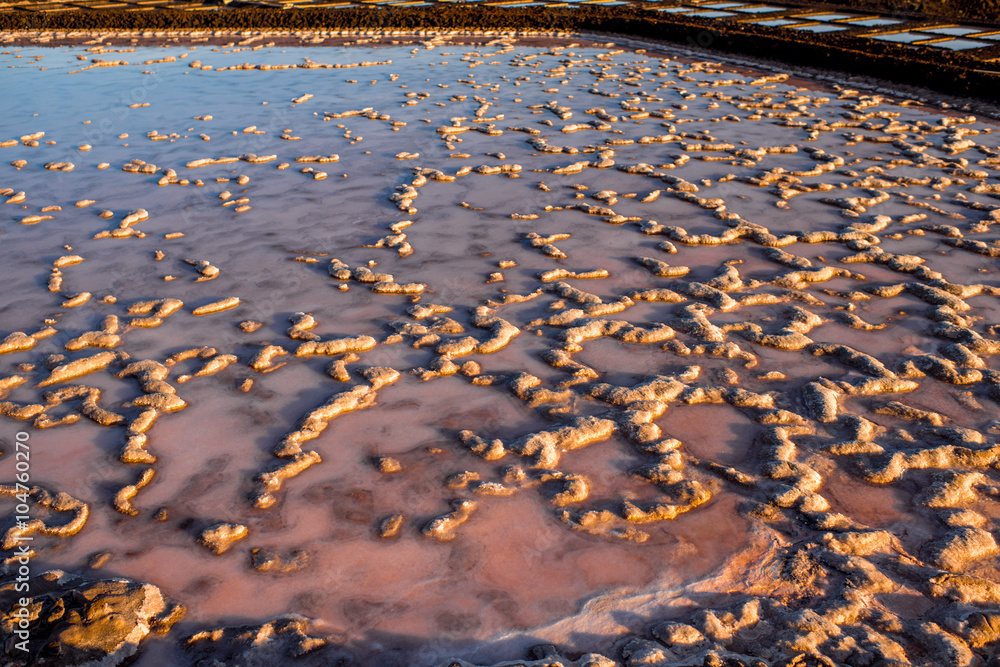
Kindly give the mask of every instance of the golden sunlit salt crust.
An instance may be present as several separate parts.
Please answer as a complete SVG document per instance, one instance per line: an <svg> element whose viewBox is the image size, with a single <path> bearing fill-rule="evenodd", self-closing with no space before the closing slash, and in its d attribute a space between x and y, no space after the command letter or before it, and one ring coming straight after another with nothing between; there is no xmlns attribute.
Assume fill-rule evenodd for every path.
<svg viewBox="0 0 1000 667"><path fill-rule="evenodd" d="M67 521L57 526L49 526L41 519L35 518L28 521L23 525L19 525L9 528L3 538L0 548L9 550L26 538L36 536L49 536L63 538L71 537L81 531L89 518L90 509L87 504L63 492L54 494L42 487L36 486L23 490L12 484L0 485L0 496L13 497L23 493L30 499L31 504L37 507L50 509L54 511L72 513L72 517ZM33 553L35 549L31 548L28 553Z"/></svg>
<svg viewBox="0 0 1000 667"><path fill-rule="evenodd" d="M240 297L230 297L195 308L191 313L198 316L213 314L237 307L240 303Z"/></svg>
<svg viewBox="0 0 1000 667"><path fill-rule="evenodd" d="M81 545L106 540L111 563L156 562L157 539L176 551L180 592L194 608L198 558L216 563L226 614L282 598L267 578L280 577L293 607L331 618L356 645L415 613L428 625L412 636L450 636L453 610L477 621L453 636L477 641L524 626L534 642L589 651L592 636L616 640L575 660L539 653L525 665L752 664L979 664L999 635L989 621L997 594L996 544L1000 327L994 261L1000 254L999 152L992 122L864 92L608 46L517 45L505 39L475 44L426 35L396 75L390 60L333 62L235 61L260 35L144 62L166 76L209 77L220 90L240 78L258 82L232 92L242 107L210 106L209 90L187 82L201 107L178 117L142 100L119 105L151 122L111 143L95 134L69 135L74 164L31 123L10 132L4 244L11 242L9 324L0 341L0 415L36 439L65 436L67 465L81 475L53 480L87 501L30 487L32 519L4 534L5 550L27 535L50 562L82 567ZM498 552L543 587L553 552L563 548L569 601L546 589L551 610L528 621L492 619L493 607L461 596L509 596L512 618L538 604L482 582L477 559ZM399 590L432 589L442 599L419 613L375 603L365 618L310 593L378 599L386 593L362 565L387 569L383 551L429 573L415 584L396 566ZM111 49L98 45L74 78L130 72L138 63L90 58ZM305 78L366 67L372 81L327 83ZM421 548L464 571L458 585L422 559ZM180 652L222 641L220 630L199 634ZM660 595L636 612L625 589ZM78 535L92 510L103 514L95 535ZM601 590L611 592L576 617L563 617ZM211 138L190 128L194 114L214 128ZM123 525L138 547L103 527ZM698 581L683 568L705 562Z"/></svg>

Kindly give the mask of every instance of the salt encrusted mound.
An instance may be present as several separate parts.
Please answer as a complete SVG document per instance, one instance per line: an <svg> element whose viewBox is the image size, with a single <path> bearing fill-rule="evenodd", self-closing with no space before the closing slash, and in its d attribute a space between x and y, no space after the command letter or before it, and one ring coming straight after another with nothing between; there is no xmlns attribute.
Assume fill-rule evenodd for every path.
<svg viewBox="0 0 1000 667"><path fill-rule="evenodd" d="M149 636L166 633L186 612L183 606L164 597L156 586L123 579L96 580L53 570L31 577L27 582L28 592L19 591L17 582L8 576L0 586L0 630L4 637L1 656L11 664L59 667L113 667L127 663L139 653L141 642ZM20 650L18 636L13 632L20 627L17 611L22 608L28 611L28 652ZM28 605L20 606L22 597L27 597Z"/></svg>
<svg viewBox="0 0 1000 667"><path fill-rule="evenodd" d="M289 664L322 666L351 664L350 656L332 636L316 636L311 619L290 613L262 624L220 628L198 632L185 640L183 654L177 659L203 667L269 667Z"/></svg>
<svg viewBox="0 0 1000 667"><path fill-rule="evenodd" d="M958 609L944 616L908 621L884 610L872 609L854 594L816 609L793 609L770 597L751 597L729 607L719 609L707 608L690 614L686 619L654 623L643 636L629 636L618 641L614 652L585 654L573 660L551 645L538 645L527 652L527 659L494 663L492 667L855 667L863 665L885 667L938 667L942 665L978 666L985 663L970 647L990 650L1000 636L1000 611ZM805 590L814 590L811 581L823 565L797 555L780 564L783 580L799 579ZM880 585L873 572L848 559L827 559L825 564L849 575L843 585L851 587L860 582L873 593ZM483 667L482 663L448 659L435 667ZM995 655L987 665L995 665Z"/></svg>
<svg viewBox="0 0 1000 667"><path fill-rule="evenodd" d="M248 536L248 531L246 526L238 524L219 523L204 530L200 535L198 540L200 544L215 553L215 555L221 555L227 551L238 541L244 539Z"/></svg>

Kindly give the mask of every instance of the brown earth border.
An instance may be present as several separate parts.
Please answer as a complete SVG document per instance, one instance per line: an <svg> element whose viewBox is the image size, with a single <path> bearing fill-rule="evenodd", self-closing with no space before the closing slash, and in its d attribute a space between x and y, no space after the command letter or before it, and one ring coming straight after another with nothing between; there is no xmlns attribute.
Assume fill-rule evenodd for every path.
<svg viewBox="0 0 1000 667"><path fill-rule="evenodd" d="M54 12L12 11L0 13L0 31L8 33L70 31L128 31L237 30L446 31L478 30L579 33L637 38L649 42L663 42L704 50L763 58L798 66L838 71L990 102L1000 102L1000 42L972 53L874 40L862 35L877 33L878 29L829 33L812 33L760 25L743 21L658 14L646 6L501 8L478 5L436 5L428 7L362 7L335 9L220 8L212 11L159 10L152 11L88 10ZM904 22L882 32L948 23L946 18L910 14ZM835 8L839 5L792 2L796 7ZM1000 30L1000 24L966 21Z"/></svg>

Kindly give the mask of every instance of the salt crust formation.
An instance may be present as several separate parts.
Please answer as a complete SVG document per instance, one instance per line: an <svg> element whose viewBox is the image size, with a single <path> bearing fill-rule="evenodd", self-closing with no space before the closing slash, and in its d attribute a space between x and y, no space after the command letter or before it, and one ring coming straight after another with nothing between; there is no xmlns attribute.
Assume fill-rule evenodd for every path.
<svg viewBox="0 0 1000 667"><path fill-rule="evenodd" d="M112 666L126 664L138 654L140 642L152 635L163 635L185 614L185 608L174 601L164 598L157 586L121 579L91 579L52 569L30 578L28 604L20 607L27 610L32 642L43 648L36 652L28 652L29 664L74 667L101 665ZM15 632L21 619L13 613L24 593L18 592L13 581L0 586L0 604L3 609L0 626L6 638L2 650L2 657L11 664L24 664L26 654L15 646Z"/></svg>
<svg viewBox="0 0 1000 667"><path fill-rule="evenodd" d="M468 87L468 94L406 92L398 117L375 107L316 111L319 122L405 136L427 127L422 144L401 142L390 156L398 182L379 210L375 233L361 245L294 250L295 270L316 270L337 293L356 293L394 314L334 327L322 312L251 311L261 296L227 282L227 255L206 245L178 263L198 287L193 308L166 286L156 295L89 288L87 252L66 247L47 257L39 285L51 316L0 339L0 359L15 364L0 377L0 415L38 430L69 426L84 418L122 434L118 456L134 480L109 497L85 501L39 486L0 485L0 497L30 505L32 520L5 529L6 571L16 572L15 545L32 536L31 558L56 559L101 504L130 522L149 514L141 492L159 481L153 427L189 407L187 386L233 384L246 395L266 376L323 360L325 390L283 434L248 483L245 523L209 523L193 538L214 558L242 550L253 576L288 576L310 567L309 551L278 552L253 544L258 517L278 510L293 484L332 450L326 431L355 411L375 415L381 399L408 382L462 382L467 391L497 391L549 425L499 437L489 425L467 423L447 445L491 472L457 471L441 482L441 514L410 517L407 507L373 522L371 539L389 544L410 532L433 543L458 541L491 503L534 493L554 525L611 543L640 546L673 522L727 496L773 543L762 562L742 566L729 588L702 595L633 631L620 630L611 650L537 645L526 659L495 666L976 666L1000 661L1000 577L996 568L1000 454L997 279L1000 147L990 144L992 127L966 114L940 113L838 86L832 91L793 86L787 75L737 75L714 63L566 46L526 49L500 39L463 55L468 77L438 87ZM166 633L185 611L153 586L123 579L96 580L51 570L31 578L30 623L37 665L125 664L147 636ZM293 616L187 634L179 651L195 664L329 664L350 659L338 637L319 632L307 617ZM214 153L163 167L135 158L121 168L157 186L204 187L202 172L229 186L212 204L228 216L250 214L251 176L296 164L340 166L356 158L363 138L346 129L341 153ZM510 224L511 260L489 259L488 271L468 283L498 285L488 293L439 284L419 264L435 223L416 206L440 207L443 198L482 225ZM643 461L627 473L651 490L642 498L594 499L592 476L571 470L576 454L618 442ZM671 417L689 406L720 406L746 418L738 455L671 436ZM184 231L159 232L164 217L151 205L80 241L148 249L155 263L169 257ZM889 488L908 500L913 533L834 494L837 471L869 490ZM12 236L51 229L72 212L16 187L2 190L7 204L22 205L3 232ZM387 68L391 60L327 64L308 60L303 64L183 65L220 79L244 70ZM41 169L68 184L91 164L13 159L12 184L23 169ZM460 108L447 124L421 123L405 111L434 97ZM176 336L172 353L148 359L131 341L159 326ZM412 474L404 457L377 455L368 462L381 475L402 478ZM545 193L546 200L491 201L490 190L501 178L503 187ZM620 259L602 254L603 234L632 235L635 249ZM184 333L196 318L240 336L198 341ZM1 627L11 636L15 587L10 579L0 585ZM625 370L604 366L598 346L619 361L654 350L658 360ZM34 132L2 144L32 158L46 133ZM503 103L494 93L523 95L539 83L553 100ZM175 142L189 137L151 129L145 140ZM493 84L475 81L480 65L502 73ZM293 109L322 101L306 92L290 99ZM311 141L304 128L281 132L284 141ZM308 165L295 172L322 182L331 175ZM132 393L124 402L106 388L116 379ZM256 137L275 130L252 125L231 133ZM453 151L467 141L492 161ZM93 59L91 67L130 67L127 61ZM748 198L773 204L776 211L741 206ZM74 208L84 212L94 201L79 191ZM436 37L423 44L429 51L449 42ZM3 657L19 657L8 638ZM785 217L800 204L805 218Z"/></svg>

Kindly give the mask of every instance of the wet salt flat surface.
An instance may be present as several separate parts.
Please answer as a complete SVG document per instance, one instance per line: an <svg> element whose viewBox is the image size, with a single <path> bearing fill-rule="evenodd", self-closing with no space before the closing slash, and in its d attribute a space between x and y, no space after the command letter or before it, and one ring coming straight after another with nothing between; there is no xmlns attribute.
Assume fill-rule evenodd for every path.
<svg viewBox="0 0 1000 667"><path fill-rule="evenodd" d="M813 24L815 25L799 26L792 27L793 29L819 33L826 32L833 32L848 29L843 26L834 25Z"/></svg>
<svg viewBox="0 0 1000 667"><path fill-rule="evenodd" d="M903 22L903 19L881 18L875 18L871 19L868 19L852 21L850 23L855 26L874 27L892 25Z"/></svg>
<svg viewBox="0 0 1000 667"><path fill-rule="evenodd" d="M696 11L689 14L691 16L696 16L704 18L718 18L735 15L731 12L721 11Z"/></svg>
<svg viewBox="0 0 1000 667"><path fill-rule="evenodd" d="M869 36L873 39L907 43L927 40L932 38L932 36L924 33L917 33L903 32L901 33L896 33L873 35Z"/></svg>
<svg viewBox="0 0 1000 667"><path fill-rule="evenodd" d="M981 48L985 46L989 46L989 44L985 42L968 39L954 39L931 43L930 46L955 50L961 50Z"/></svg>
<svg viewBox="0 0 1000 667"><path fill-rule="evenodd" d="M924 29L924 32L946 35L957 36L962 36L974 33L979 32L980 28L972 28L956 26L949 26L951 27L930 28Z"/></svg>
<svg viewBox="0 0 1000 667"><path fill-rule="evenodd" d="M857 17L855 15L847 14L830 13L826 14L820 14L802 15L797 18L807 18L811 20L824 21L834 21L855 18Z"/></svg>
<svg viewBox="0 0 1000 667"><path fill-rule="evenodd" d="M767 13L779 11L783 11L785 8L769 6L742 6L740 7L734 7L734 11L749 13Z"/></svg>
<svg viewBox="0 0 1000 667"><path fill-rule="evenodd" d="M800 20L778 19L770 19L762 21L755 22L761 25L765 25L774 27L778 27L792 25L801 22Z"/></svg>
<svg viewBox="0 0 1000 667"><path fill-rule="evenodd" d="M784 615L862 601L883 620L855 612L840 623L892 641L913 664L942 664L909 628L933 616L955 641L979 649L960 623L989 599L926 584L948 572L1000 587L995 567L1000 415L998 239L1000 154L992 123L775 75L600 45L464 44L438 40L421 44L311 48L8 49L0 57L6 88L23 96L0 121L1 188L0 411L3 415L0 483L14 482L14 432L31 433L31 483L79 501L58 512L38 500L31 513L45 523L23 530L13 524L14 498L3 497L7 548L18 535L34 535L34 567L147 581L189 610L166 638L149 640L143 664L182 664L213 639L182 648L184 638L200 630L301 613L364 664L435 664L452 655L487 662L520 657L527 646L547 641L571 651L612 651L615 641L664 619L688 622L698 610L763 597L776 629ZM712 639L747 652L759 632Z"/></svg>

